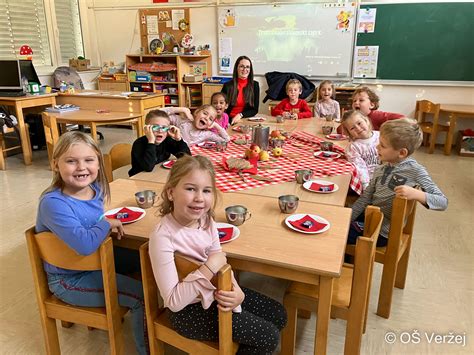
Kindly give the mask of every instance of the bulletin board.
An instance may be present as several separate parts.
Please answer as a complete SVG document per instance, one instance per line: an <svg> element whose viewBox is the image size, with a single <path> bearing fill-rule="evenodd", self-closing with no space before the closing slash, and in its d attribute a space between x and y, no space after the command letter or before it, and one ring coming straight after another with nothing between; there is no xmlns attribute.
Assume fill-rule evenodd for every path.
<svg viewBox="0 0 474 355"><path fill-rule="evenodd" d="M161 44L159 40L163 41L163 52L172 52L175 45L181 46L181 41L184 35L190 34L190 19L189 8L159 8L157 9L139 9L139 15L140 27L141 45L145 50L145 54L157 54L150 51L150 43L152 49Z"/></svg>

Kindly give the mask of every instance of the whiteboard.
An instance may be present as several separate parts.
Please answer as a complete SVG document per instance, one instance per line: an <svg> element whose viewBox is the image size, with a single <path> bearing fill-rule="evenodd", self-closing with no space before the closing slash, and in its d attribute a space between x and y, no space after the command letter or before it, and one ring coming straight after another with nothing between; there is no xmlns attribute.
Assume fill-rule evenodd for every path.
<svg viewBox="0 0 474 355"><path fill-rule="evenodd" d="M254 74L261 75L271 71L294 72L309 77L327 77L350 78L356 18L356 1L346 3L314 3L300 4L221 6L217 8L219 51L218 65L220 74L232 73L235 60L241 55L246 55L251 59L254 66Z"/></svg>

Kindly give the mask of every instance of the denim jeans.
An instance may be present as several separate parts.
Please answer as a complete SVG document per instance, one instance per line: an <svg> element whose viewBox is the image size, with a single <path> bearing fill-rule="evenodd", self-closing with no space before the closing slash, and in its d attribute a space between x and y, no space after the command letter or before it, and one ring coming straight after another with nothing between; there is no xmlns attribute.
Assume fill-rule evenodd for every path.
<svg viewBox="0 0 474 355"><path fill-rule="evenodd" d="M105 307L102 273L101 271L86 271L72 274L47 274L49 287L50 291L58 298L64 302L73 305L88 307ZM144 312L144 303L142 283L132 278L116 273L116 279L119 305L129 308L132 316L132 325L137 352L141 355L147 354L148 348L148 341L146 331L146 322Z"/></svg>

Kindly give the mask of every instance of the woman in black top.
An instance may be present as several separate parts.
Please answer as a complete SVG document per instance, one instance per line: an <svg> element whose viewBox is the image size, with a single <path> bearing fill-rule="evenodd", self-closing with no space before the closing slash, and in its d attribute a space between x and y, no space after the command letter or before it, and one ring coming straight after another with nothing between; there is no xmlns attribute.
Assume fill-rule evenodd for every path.
<svg viewBox="0 0 474 355"><path fill-rule="evenodd" d="M251 60L246 56L240 56L236 61L234 67L232 80L224 84L221 92L225 93L228 99L229 105L226 111L229 115L231 124L236 125L242 118L255 116L258 112L259 106L259 96L260 94L258 82L253 80L253 68Z"/></svg>

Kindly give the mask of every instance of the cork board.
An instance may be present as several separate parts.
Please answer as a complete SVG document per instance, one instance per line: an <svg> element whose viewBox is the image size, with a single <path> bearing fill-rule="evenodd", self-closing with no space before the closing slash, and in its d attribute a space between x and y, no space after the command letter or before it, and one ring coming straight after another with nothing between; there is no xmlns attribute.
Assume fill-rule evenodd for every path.
<svg viewBox="0 0 474 355"><path fill-rule="evenodd" d="M164 47L163 52L172 52L175 45L181 46L181 41L184 35L190 32L190 23L189 8L160 8L156 9L140 9L139 11L141 47L145 48L145 54L157 54L150 52L150 44L155 39L159 39L163 41ZM154 44L160 41L154 41L153 43ZM152 48L156 48L153 44Z"/></svg>

